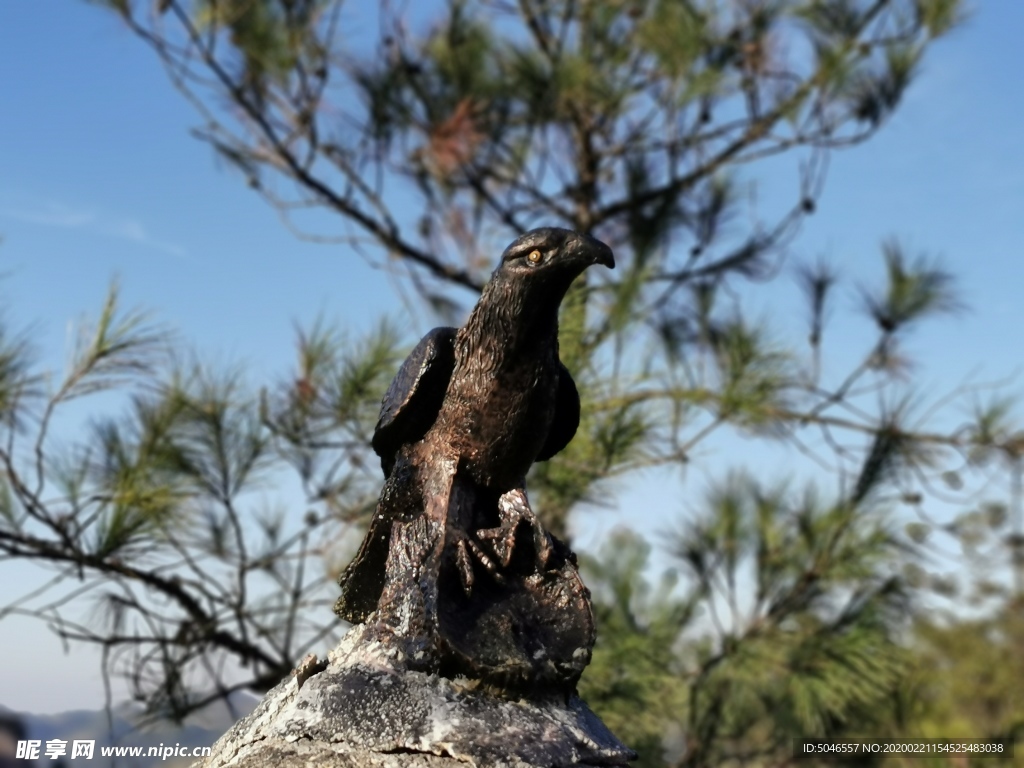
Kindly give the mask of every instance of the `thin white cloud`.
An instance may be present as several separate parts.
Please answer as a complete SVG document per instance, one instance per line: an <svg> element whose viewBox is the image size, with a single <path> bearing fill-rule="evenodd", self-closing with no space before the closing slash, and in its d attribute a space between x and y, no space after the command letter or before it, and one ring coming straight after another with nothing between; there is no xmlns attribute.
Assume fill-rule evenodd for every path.
<svg viewBox="0 0 1024 768"><path fill-rule="evenodd" d="M105 234L122 239L134 242L162 251L171 255L181 257L185 256L185 250L181 247L171 243L157 239L148 232L142 223L134 219L118 219L107 222L101 222L98 229Z"/></svg>
<svg viewBox="0 0 1024 768"><path fill-rule="evenodd" d="M76 211L61 205L51 203L36 208L16 207L8 207L0 208L0 215L9 218L29 223L66 228L86 227L94 223L96 219L95 215L81 211Z"/></svg>
<svg viewBox="0 0 1024 768"><path fill-rule="evenodd" d="M102 215L92 211L77 209L55 201L47 201L30 204L9 205L0 205L0 217L42 226L79 229L136 243L176 257L186 257L185 249L173 243L161 240L151 235L142 223L136 219Z"/></svg>

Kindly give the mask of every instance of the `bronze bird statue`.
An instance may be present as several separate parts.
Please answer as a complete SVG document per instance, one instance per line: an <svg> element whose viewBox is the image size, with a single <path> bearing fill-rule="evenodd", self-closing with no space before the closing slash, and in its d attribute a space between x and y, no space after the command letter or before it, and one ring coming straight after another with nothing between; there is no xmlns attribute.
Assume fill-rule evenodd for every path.
<svg viewBox="0 0 1024 768"><path fill-rule="evenodd" d="M558 355L558 310L572 282L591 265L615 266L611 250L599 240L558 227L530 230L510 244L462 329L434 328L413 349L386 392L372 441L386 478L370 528L354 560L342 574L336 612L351 623L381 622L408 639L415 636L437 670L526 684L553 682L574 685L588 658L594 635L588 594L577 576L573 554L545 531L531 510L525 493L525 476L534 462L550 459L570 442L579 424L580 406L576 385ZM532 531L527 547L518 543L524 526Z"/></svg>

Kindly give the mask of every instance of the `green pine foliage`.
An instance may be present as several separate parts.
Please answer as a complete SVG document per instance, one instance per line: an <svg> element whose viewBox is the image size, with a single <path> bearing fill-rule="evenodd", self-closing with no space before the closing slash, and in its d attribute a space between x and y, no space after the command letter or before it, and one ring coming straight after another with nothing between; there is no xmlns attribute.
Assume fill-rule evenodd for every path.
<svg viewBox="0 0 1024 768"><path fill-rule="evenodd" d="M971 765L1009 766L1019 764L1020 744L1024 729L1024 696L1018 683L1024 673L1024 623L1020 596L1006 602L993 614L982 619L966 620L950 615L924 615L914 628L916 657L901 689L902 731L927 737L942 738L952 734L970 734L971 738L1016 743L1016 758L972 760Z"/></svg>
<svg viewBox="0 0 1024 768"><path fill-rule="evenodd" d="M592 665L583 678L581 692L613 726L633 735L643 765L772 765L791 760L794 740L801 737L894 736L893 729L878 713L887 710L913 666L911 651L900 642L910 617L911 590L897 574L907 549L886 527L880 510L843 501L828 503L811 489L796 494L783 487L765 488L748 475L733 473L712 489L698 514L676 534L670 547L675 568L654 588L647 580L648 547L628 532L620 532L598 553L583 562L594 597L600 636Z"/></svg>
<svg viewBox="0 0 1024 768"><path fill-rule="evenodd" d="M686 671L679 650L683 633L694 622L697 605L684 601L677 590L678 578L669 571L655 584L648 583L646 571L651 547L629 531L616 532L597 553L583 557L582 565L585 578L592 591L599 638L592 660L581 682L580 694L616 734L630 733L629 743L640 755L638 766L661 766L666 753L672 749L671 735L681 735L688 706Z"/></svg>

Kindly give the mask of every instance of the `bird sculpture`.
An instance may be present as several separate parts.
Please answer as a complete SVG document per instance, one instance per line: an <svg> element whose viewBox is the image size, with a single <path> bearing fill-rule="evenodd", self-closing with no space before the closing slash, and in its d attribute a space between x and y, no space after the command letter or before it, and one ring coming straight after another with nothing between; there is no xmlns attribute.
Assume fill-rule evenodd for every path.
<svg viewBox="0 0 1024 768"><path fill-rule="evenodd" d="M613 251L594 238L558 227L528 231L509 245L462 329L434 328L412 349L384 396L372 444L381 461L385 483L369 529L356 556L340 578L341 593L334 610L351 623L376 623L385 634L405 640L407 650L433 672L471 675L513 687L573 686L589 657L594 635L589 596L576 571L575 559L568 547L547 533L531 509L525 491L525 476L534 462L549 459L568 445L579 426L580 404L576 385L558 355L558 310L572 282L593 264L614 268Z"/></svg>

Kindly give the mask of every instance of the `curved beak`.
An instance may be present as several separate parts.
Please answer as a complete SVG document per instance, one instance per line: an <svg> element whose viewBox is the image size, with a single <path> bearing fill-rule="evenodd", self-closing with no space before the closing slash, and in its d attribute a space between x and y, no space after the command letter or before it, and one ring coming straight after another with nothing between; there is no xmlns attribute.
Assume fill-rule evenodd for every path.
<svg viewBox="0 0 1024 768"><path fill-rule="evenodd" d="M613 270L615 266L614 256L610 247L601 241L588 235L577 234L577 242L575 250L586 257L589 262L593 264L601 264Z"/></svg>

